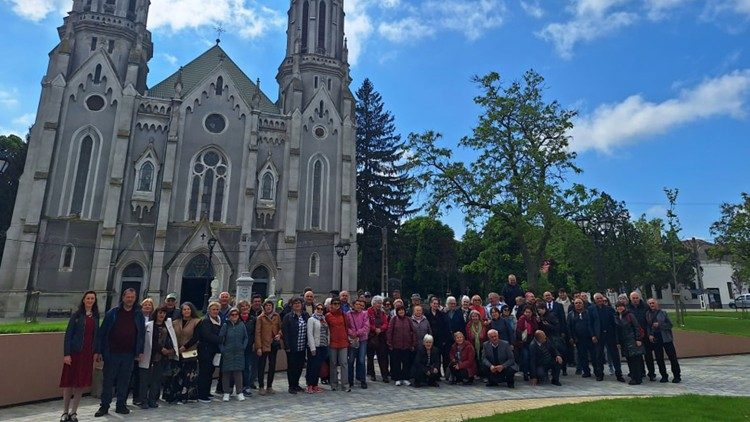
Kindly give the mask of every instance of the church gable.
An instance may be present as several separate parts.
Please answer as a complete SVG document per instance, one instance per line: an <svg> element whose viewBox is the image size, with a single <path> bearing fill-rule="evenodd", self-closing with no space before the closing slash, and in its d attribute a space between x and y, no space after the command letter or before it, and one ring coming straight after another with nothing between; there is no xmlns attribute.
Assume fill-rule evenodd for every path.
<svg viewBox="0 0 750 422"><path fill-rule="evenodd" d="M320 87L305 108L302 115L303 129L304 133L311 133L316 139L323 140L332 136L335 140L339 133L339 129L342 124L342 120L338 112L334 103L325 87Z"/></svg>
<svg viewBox="0 0 750 422"><path fill-rule="evenodd" d="M75 72L71 76L68 81L68 86L71 91L72 98L75 102L81 93L91 90L92 86L100 86L99 92L102 92L110 98L112 104L121 99L123 89L114 66L109 56L101 51L94 54Z"/></svg>
<svg viewBox="0 0 750 422"><path fill-rule="evenodd" d="M194 112L199 107L203 105L204 100L213 97L218 97L235 113L237 118L245 118L250 114L251 106L239 90L239 86L232 78L229 72L227 72L221 63L217 68L210 72L206 76L200 84L194 86L192 90L185 92L183 106L187 112ZM256 94L255 98L259 98Z"/></svg>

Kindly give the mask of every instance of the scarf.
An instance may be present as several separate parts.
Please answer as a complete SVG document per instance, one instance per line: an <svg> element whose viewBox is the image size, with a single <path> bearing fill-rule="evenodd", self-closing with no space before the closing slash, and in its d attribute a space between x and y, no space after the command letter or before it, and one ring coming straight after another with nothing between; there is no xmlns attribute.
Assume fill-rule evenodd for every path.
<svg viewBox="0 0 750 422"><path fill-rule="evenodd" d="M214 325L220 326L222 325L221 322L220 318L216 317L218 318L215 319L209 315L208 318Z"/></svg>
<svg viewBox="0 0 750 422"><path fill-rule="evenodd" d="M477 321L472 323L470 327L471 331L474 336L474 346L477 356L481 356L481 339L482 321Z"/></svg>

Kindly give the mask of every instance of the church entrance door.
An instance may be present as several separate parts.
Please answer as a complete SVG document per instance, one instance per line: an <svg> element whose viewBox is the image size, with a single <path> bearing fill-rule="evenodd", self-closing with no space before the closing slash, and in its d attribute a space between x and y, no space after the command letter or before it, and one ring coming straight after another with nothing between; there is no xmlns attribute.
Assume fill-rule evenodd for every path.
<svg viewBox="0 0 750 422"><path fill-rule="evenodd" d="M206 294L210 294L209 286L211 281L210 272L211 272L208 257L201 254L192 259L186 268L182 280L182 284L180 296L182 303L188 301L194 304L197 309L203 311Z"/></svg>

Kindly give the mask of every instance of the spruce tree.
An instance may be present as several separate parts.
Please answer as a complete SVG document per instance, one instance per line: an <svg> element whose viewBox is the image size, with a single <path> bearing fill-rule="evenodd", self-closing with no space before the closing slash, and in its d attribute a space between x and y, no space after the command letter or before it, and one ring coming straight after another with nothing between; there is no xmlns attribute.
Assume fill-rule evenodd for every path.
<svg viewBox="0 0 750 422"><path fill-rule="evenodd" d="M361 288L375 292L380 292L381 268L381 227L387 227L389 235L400 225L401 218L412 212L410 208L413 191L413 184L409 172L408 163L403 158L405 151L401 137L396 131L393 115L385 109L381 95L377 92L369 79L365 79L362 85L357 92L356 114L357 132L356 157L357 161L357 182L358 226L363 231L358 240L360 254L359 277ZM389 252L397 252L392 244Z"/></svg>

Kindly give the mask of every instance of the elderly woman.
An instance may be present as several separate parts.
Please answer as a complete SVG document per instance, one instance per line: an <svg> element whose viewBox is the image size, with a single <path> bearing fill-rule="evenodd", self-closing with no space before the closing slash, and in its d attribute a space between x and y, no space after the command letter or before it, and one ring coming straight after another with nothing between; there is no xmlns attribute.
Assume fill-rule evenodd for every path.
<svg viewBox="0 0 750 422"><path fill-rule="evenodd" d="M480 313L475 310L471 310L470 319L466 326L466 338L473 346L475 353L476 366L479 367L481 360L481 355L482 345L487 339L487 331L486 327L481 319Z"/></svg>
<svg viewBox="0 0 750 422"><path fill-rule="evenodd" d="M139 396L141 400L140 409L146 409L159 407L157 402L160 392L162 375L169 365L169 359L178 353L175 345L176 337L171 319L166 318L171 311L165 306L154 311L145 328L146 335L144 343L144 352L139 360L140 386Z"/></svg>
<svg viewBox="0 0 750 422"><path fill-rule="evenodd" d="M236 308L230 309L226 323L222 325L219 335L219 345L221 353L221 372L223 387L223 402L229 401L231 390L231 381L234 381L238 401L245 401L242 387L243 383L243 371L245 367L245 359L244 355L246 347L248 343L248 338L246 326L240 320L240 311Z"/></svg>
<svg viewBox="0 0 750 422"><path fill-rule="evenodd" d="M618 302L615 309L616 313L615 321L620 348L623 355L627 360L631 379L629 385L641 385L644 374L644 363L643 356L645 352L643 341L645 335L638 322L636 317L628 311L627 304Z"/></svg>
<svg viewBox="0 0 750 422"><path fill-rule="evenodd" d="M198 325L197 332L197 337L199 341L198 350L199 370L199 377L197 381L197 392L199 400L204 403L209 403L211 399L210 389L215 368L216 355L220 352L219 345L220 342L219 335L221 327L220 306L219 302L211 302L208 306L208 310L207 314Z"/></svg>
<svg viewBox="0 0 750 422"><path fill-rule="evenodd" d="M275 392L272 387L276 368L276 358L278 351L282 348L281 317L275 310L275 305L273 300L267 299L263 305L263 312L258 318L256 322L256 328L254 348L259 359L258 368L258 395L274 394ZM263 380L266 364L268 364L267 389L264 390L264 384Z"/></svg>
<svg viewBox="0 0 750 422"><path fill-rule="evenodd" d="M477 295L473 295L471 299L471 304L470 308L475 311L477 311L480 315L480 320L484 322L487 318L486 309L483 304L481 296Z"/></svg>
<svg viewBox="0 0 750 422"><path fill-rule="evenodd" d="M465 385L472 385L477 372L476 354L472 345L466 341L462 332L456 332L454 335L454 343L451 348L449 356L450 360L449 364L451 376L450 384L461 383Z"/></svg>
<svg viewBox="0 0 750 422"><path fill-rule="evenodd" d="M395 381L395 386L410 385L408 372L409 362L417 341L415 330L410 318L406 317L406 309L402 306L396 307L396 316L390 320L386 338L388 347L390 352L391 371L391 375Z"/></svg>
<svg viewBox="0 0 750 422"><path fill-rule="evenodd" d="M142 398L140 394L141 390L141 375L140 371L134 370L131 376L131 384L133 399L133 404L139 406L143 404L145 398ZM141 311L144 317L145 323L147 323L151 320L154 309L154 301L150 298L145 298L141 303ZM145 407L148 408L147 402Z"/></svg>
<svg viewBox="0 0 750 422"><path fill-rule="evenodd" d="M323 304L319 303L315 305L313 315L308 319L307 326L307 343L310 355L308 359L308 365L306 373L306 392L309 394L319 393L323 392L318 383L320 379L320 373L323 362L327 361L328 357L329 333L329 329L324 315L325 309Z"/></svg>
<svg viewBox="0 0 750 422"><path fill-rule="evenodd" d="M331 390L335 391L339 389L339 383L338 368L341 367L341 391L351 392L351 385L347 385L349 380L348 373L348 357L349 341L347 329L347 321L345 316L341 309L342 301L338 298L334 298L331 302L331 309L325 318L329 328L329 351L330 381Z"/></svg>
<svg viewBox="0 0 750 422"><path fill-rule="evenodd" d="M514 329L508 319L502 317L502 311L495 307L490 308L490 322L489 329L493 329L497 331L500 339L512 344L515 339L515 334ZM508 309L507 305L502 305L501 309Z"/></svg>
<svg viewBox="0 0 750 422"><path fill-rule="evenodd" d="M527 381L530 379L532 369L529 362L529 346L534 338L534 334L539 328L539 317L535 315L531 306L526 306L523 311L523 313L518 320L516 328L516 351L517 349L521 359L521 369L524 374L524 380Z"/></svg>
<svg viewBox="0 0 750 422"><path fill-rule="evenodd" d="M92 385L93 363L97 356L94 352L94 345L99 326L99 313L96 292L88 290L83 296L76 311L72 314L67 326L64 339L64 353L63 364L60 386L63 390L64 406L64 411L60 419L63 422L71 421L77 422L77 411L84 390Z"/></svg>
<svg viewBox="0 0 750 422"><path fill-rule="evenodd" d="M392 318L396 316L396 311L399 307L404 308L404 303L402 299L394 299L392 308L390 312L390 317Z"/></svg>
<svg viewBox="0 0 750 422"><path fill-rule="evenodd" d="M384 384L389 382L387 343L386 335L389 324L389 316L383 308L384 300L382 296L376 295L371 299L371 307L367 310L369 321L369 331L367 354L367 371L372 381L376 381L374 362L374 358L377 354L377 358L380 371Z"/></svg>
<svg viewBox="0 0 750 422"><path fill-rule="evenodd" d="M198 368L198 342L197 327L200 321L195 306L190 302L186 302L181 305L181 318L172 322L176 337L179 356L179 361L171 377L171 382L164 388L163 399L168 402L195 400L198 396L197 388Z"/></svg>
<svg viewBox="0 0 750 422"><path fill-rule="evenodd" d="M418 388L424 385L435 387L439 387L438 382L441 376L441 352L434 345L434 337L428 334L423 337L422 343L423 347L418 350L413 365L413 374L415 381L414 387Z"/></svg>

